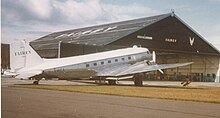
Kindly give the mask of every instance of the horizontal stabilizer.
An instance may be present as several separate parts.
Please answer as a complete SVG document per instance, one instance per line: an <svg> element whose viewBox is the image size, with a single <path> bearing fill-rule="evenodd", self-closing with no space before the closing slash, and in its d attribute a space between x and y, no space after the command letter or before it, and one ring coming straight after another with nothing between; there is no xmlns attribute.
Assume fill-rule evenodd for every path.
<svg viewBox="0 0 220 118"><path fill-rule="evenodd" d="M29 72L24 72L15 77L16 78L28 79L34 76L38 75L42 73L42 71L31 71Z"/></svg>

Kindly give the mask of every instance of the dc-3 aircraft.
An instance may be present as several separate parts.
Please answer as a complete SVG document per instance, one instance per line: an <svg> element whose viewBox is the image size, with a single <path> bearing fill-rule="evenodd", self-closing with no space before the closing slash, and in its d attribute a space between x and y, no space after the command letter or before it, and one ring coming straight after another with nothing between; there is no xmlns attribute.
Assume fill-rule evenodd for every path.
<svg viewBox="0 0 220 118"><path fill-rule="evenodd" d="M164 72L161 69L173 68L188 65L194 62L181 63L171 64L160 64L160 65L156 63L156 58L155 51L151 54L147 48L145 48L134 46L131 48L120 49L109 51L96 53L77 56L63 58L47 59L41 58L29 44L28 42L22 41L20 42L15 42L10 45L10 62L11 70L16 74L16 78L20 78L25 79L34 78L35 80L32 84L38 84L41 78L52 77L60 78L64 79L73 78L97 78L105 80L111 85L115 85L117 80L118 81L122 79L126 79L126 77L130 76L134 77L135 74L145 73L146 72L158 70L162 73ZM134 78L134 83L141 83L142 85L142 79L138 79ZM134 85L140 85L136 84Z"/></svg>

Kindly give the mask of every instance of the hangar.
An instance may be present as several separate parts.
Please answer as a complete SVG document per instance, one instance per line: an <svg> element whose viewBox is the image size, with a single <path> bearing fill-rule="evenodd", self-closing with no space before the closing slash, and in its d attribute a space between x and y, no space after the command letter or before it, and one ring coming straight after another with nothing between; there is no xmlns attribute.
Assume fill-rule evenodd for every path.
<svg viewBox="0 0 220 118"><path fill-rule="evenodd" d="M219 78L220 52L200 35L189 26L177 16L173 13L164 14L150 17L131 20L107 24L83 28L71 30L56 32L43 37L38 39L31 42L32 47L44 58L52 58L73 56L92 53L121 48L127 47L131 47L134 45L136 45L148 48L151 51L156 51L157 57L157 62L161 64L164 63L193 62L193 64L185 67L170 69L165 70L165 74L162 75L156 71L146 74L146 78L152 78L162 80L180 80L188 76L194 80L192 81L205 81L209 82L214 81L219 82Z"/></svg>
<svg viewBox="0 0 220 118"><path fill-rule="evenodd" d="M9 59L10 60L9 56L10 58L9 53L9 44L5 44L1 43L1 69L8 69L10 64L10 63Z"/></svg>

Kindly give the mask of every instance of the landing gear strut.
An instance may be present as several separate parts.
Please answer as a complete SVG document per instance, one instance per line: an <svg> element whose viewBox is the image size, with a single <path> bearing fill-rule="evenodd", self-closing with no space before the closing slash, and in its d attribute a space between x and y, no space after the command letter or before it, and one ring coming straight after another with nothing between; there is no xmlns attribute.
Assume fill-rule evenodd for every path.
<svg viewBox="0 0 220 118"><path fill-rule="evenodd" d="M140 74L135 74L133 78L134 80L134 85L137 86L143 86L143 82L144 74L142 73L138 73Z"/></svg>

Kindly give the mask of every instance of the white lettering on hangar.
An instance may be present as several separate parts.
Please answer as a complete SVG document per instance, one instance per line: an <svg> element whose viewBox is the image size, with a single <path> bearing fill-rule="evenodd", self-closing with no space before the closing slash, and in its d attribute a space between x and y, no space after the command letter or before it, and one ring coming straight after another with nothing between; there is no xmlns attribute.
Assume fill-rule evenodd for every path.
<svg viewBox="0 0 220 118"><path fill-rule="evenodd" d="M110 26L112 27L108 27L96 29L83 31L73 32L66 34L66 33L58 35L59 36L55 37L55 39L59 38L68 37L74 37L84 35L88 35L96 33L106 32L111 31L117 28L117 26Z"/></svg>
<svg viewBox="0 0 220 118"><path fill-rule="evenodd" d="M176 43L177 41L177 39L171 38L165 38L165 42L167 42Z"/></svg>
<svg viewBox="0 0 220 118"><path fill-rule="evenodd" d="M140 39L145 39L152 40L153 38L154 37L147 36L143 35L145 36L141 35L137 35L137 38Z"/></svg>

